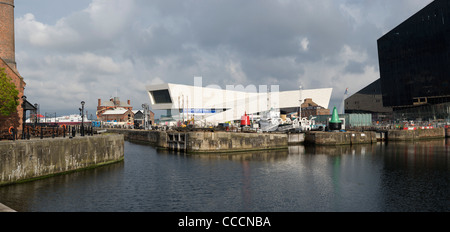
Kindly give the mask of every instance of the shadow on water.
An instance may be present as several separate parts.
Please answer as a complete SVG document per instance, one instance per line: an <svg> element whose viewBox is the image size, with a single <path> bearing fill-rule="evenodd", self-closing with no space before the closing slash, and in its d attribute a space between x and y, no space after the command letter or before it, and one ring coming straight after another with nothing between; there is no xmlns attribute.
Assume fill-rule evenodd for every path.
<svg viewBox="0 0 450 232"><path fill-rule="evenodd" d="M47 211L47 208L54 208L50 206L46 206L42 200L49 197L54 198L55 202L61 199L62 201L66 194L72 196L67 201L74 201L81 200L74 194L68 194L72 189L83 188L80 183L89 182L94 182L99 188L106 183L102 182L107 179L111 174L120 175L124 169L124 162L120 162L113 164L92 169L75 172L65 175L61 175L25 183L0 187L0 201L19 212Z"/></svg>

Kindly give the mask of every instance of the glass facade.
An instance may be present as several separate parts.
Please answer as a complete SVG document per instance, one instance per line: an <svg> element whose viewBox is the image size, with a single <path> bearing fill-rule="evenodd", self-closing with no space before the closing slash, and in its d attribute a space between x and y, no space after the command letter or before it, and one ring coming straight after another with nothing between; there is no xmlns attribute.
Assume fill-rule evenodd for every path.
<svg viewBox="0 0 450 232"><path fill-rule="evenodd" d="M421 106L439 104L450 102L450 1L446 0L435 0L427 6L382 37L378 41L379 60L383 103L385 107L397 107L401 107L404 111L406 107L413 107L407 112L412 112L417 106Z"/></svg>
<svg viewBox="0 0 450 232"><path fill-rule="evenodd" d="M154 100L155 104L162 104L169 103L171 104L172 102L169 91L167 90L158 90L156 91L152 91L150 92Z"/></svg>
<svg viewBox="0 0 450 232"><path fill-rule="evenodd" d="M450 103L443 103L441 104L434 104L436 105L429 104L420 106L397 109L394 113L394 118L399 121L430 121L441 120L450 123Z"/></svg>

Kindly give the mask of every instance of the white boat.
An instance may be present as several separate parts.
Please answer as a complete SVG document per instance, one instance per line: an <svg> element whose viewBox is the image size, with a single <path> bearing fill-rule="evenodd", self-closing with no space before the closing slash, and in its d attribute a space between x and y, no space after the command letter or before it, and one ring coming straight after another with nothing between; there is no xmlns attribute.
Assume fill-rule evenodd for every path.
<svg viewBox="0 0 450 232"><path fill-rule="evenodd" d="M267 132L276 131L282 122L282 120L280 117L280 111L278 110L271 109L271 110L264 112L261 117L259 122L259 126L263 132Z"/></svg>
<svg viewBox="0 0 450 232"><path fill-rule="evenodd" d="M305 132L305 131L309 131L315 129L315 117L311 118L312 119L304 118L300 119L298 118L292 121L289 117L284 120L280 117L280 113L279 110L272 109L264 113L263 114L259 122L260 127L263 132L281 131L285 131L294 130Z"/></svg>

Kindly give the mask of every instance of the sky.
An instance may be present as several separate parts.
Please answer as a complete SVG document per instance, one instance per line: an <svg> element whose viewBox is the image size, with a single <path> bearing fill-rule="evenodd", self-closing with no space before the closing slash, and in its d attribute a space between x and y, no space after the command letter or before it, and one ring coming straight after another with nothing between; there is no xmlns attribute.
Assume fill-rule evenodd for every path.
<svg viewBox="0 0 450 232"><path fill-rule="evenodd" d="M15 17L16 61L19 72L26 82L25 94L29 102L40 104L40 112L63 115L79 113L80 102L85 100L87 113L95 115L98 99L105 101L118 96L122 101L131 100L134 109L141 109L141 105L150 103L145 85L165 83L194 85L194 77L203 77L203 86L217 85L225 89L227 85L257 86L262 85L278 85L281 91L297 90L301 84L304 89L334 88L329 107L340 107L346 88L353 94L379 78L377 40L386 33L427 5L432 0L216 0L15 0Z"/></svg>

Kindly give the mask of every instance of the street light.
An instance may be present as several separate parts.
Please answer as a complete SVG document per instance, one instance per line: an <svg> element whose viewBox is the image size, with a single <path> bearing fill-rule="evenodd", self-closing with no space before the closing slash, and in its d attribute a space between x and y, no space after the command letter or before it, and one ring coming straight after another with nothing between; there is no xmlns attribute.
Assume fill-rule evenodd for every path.
<svg viewBox="0 0 450 232"><path fill-rule="evenodd" d="M303 101L302 96L303 87L302 83L299 87L299 96L300 94L299 105L300 105L299 108L298 117L300 121L302 117L301 116L301 109Z"/></svg>
<svg viewBox="0 0 450 232"><path fill-rule="evenodd" d="M78 109L80 110L80 114L82 118L81 131L81 136L84 136L84 108L85 102L83 101L81 102L82 108Z"/></svg>
<svg viewBox="0 0 450 232"><path fill-rule="evenodd" d="M24 94L24 96L22 96L22 101L23 99L22 104L23 113L22 122L22 139L25 139L25 132L26 116L26 104L27 98Z"/></svg>
<svg viewBox="0 0 450 232"><path fill-rule="evenodd" d="M36 103L34 104L35 108L35 123L34 127L36 128L37 127L38 119L38 104Z"/></svg>

